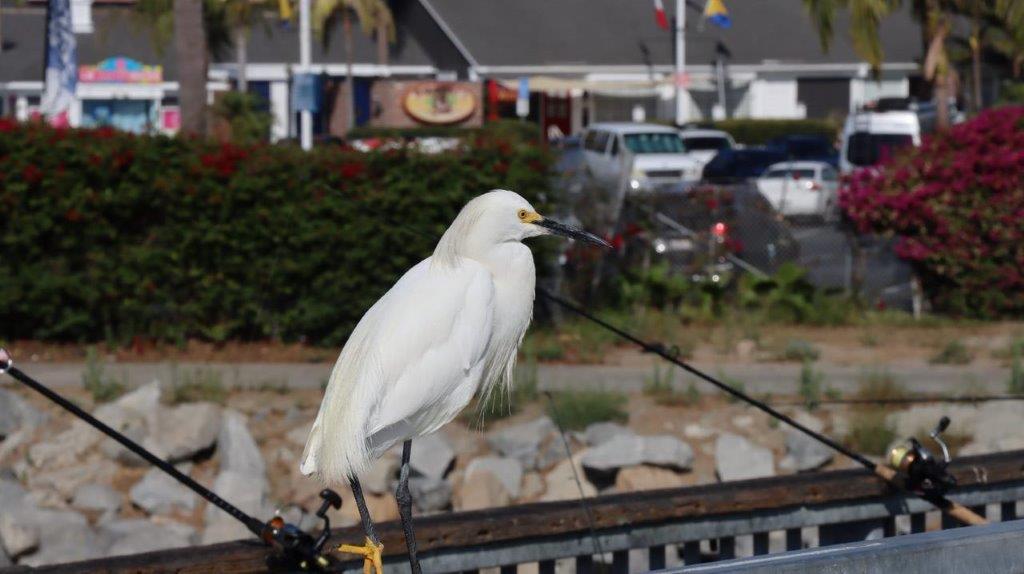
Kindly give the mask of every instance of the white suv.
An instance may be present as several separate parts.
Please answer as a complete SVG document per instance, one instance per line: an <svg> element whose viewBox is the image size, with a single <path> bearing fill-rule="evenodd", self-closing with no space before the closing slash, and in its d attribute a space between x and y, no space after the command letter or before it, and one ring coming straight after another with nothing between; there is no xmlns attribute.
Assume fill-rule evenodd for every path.
<svg viewBox="0 0 1024 574"><path fill-rule="evenodd" d="M708 163L721 149L733 149L736 145L731 135L724 131L707 129L684 129L679 132L688 156L703 164Z"/></svg>
<svg viewBox="0 0 1024 574"><path fill-rule="evenodd" d="M595 178L603 183L617 185L628 180L629 189L635 191L654 188L660 185L699 180L703 164L687 156L683 142L675 128L653 124L625 123L596 123L588 127L583 134L582 145L587 166Z"/></svg>

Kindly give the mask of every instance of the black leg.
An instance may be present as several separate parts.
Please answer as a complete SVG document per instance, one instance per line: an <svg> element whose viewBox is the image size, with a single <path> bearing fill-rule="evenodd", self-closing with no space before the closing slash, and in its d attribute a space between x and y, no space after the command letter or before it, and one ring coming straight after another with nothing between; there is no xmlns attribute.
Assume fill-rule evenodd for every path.
<svg viewBox="0 0 1024 574"><path fill-rule="evenodd" d="M400 514L409 556L410 565L412 574L421 574L422 572L417 555L417 546L412 525L412 498L408 486L410 468L411 440L406 440L403 445L402 460L399 481L395 496Z"/></svg>
<svg viewBox="0 0 1024 574"><path fill-rule="evenodd" d="M375 532L375 528L368 510L360 484L357 478L351 476L350 484L355 500L366 536L375 544L379 545L380 541Z"/></svg>

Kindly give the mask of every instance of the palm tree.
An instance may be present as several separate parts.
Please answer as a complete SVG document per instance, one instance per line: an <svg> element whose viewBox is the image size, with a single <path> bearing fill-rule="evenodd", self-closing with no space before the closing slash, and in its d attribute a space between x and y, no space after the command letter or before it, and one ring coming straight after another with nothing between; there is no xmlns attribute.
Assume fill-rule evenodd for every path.
<svg viewBox="0 0 1024 574"><path fill-rule="evenodd" d="M354 54L351 17L354 12L364 33L370 35L376 31L379 63L386 64L388 43L394 40L395 28L393 16L385 0L315 0L312 16L314 30L326 43L327 32L337 18L341 17L344 40L344 48L346 68L346 78L343 88L343 100L346 106L346 132L354 128L353 98L353 62Z"/></svg>
<svg viewBox="0 0 1024 574"><path fill-rule="evenodd" d="M204 17L203 0L173 0L174 40L179 89L178 96L181 115L180 133L202 135L206 133L206 115L208 52Z"/></svg>
<svg viewBox="0 0 1024 574"><path fill-rule="evenodd" d="M901 0L803 0L813 23L817 29L822 49L827 52L830 48L834 33L834 24L838 12L843 9L850 11L850 31L855 51L871 66L873 72L877 75L884 59L884 55L879 36L879 29L882 19L900 7Z"/></svg>

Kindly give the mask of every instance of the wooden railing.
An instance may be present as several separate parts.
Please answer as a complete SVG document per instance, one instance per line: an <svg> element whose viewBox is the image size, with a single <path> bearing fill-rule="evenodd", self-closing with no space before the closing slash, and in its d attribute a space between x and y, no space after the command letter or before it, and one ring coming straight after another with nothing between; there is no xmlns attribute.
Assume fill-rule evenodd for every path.
<svg viewBox="0 0 1024 574"><path fill-rule="evenodd" d="M521 565L536 563L539 574L554 573L556 561L569 559L577 572L593 572L602 564L614 572L631 572L787 550L861 540L868 536L893 536L900 533L924 531L934 510L927 502L897 492L864 470L846 470L588 498L594 531L578 501L531 504L417 518L415 524L424 572L464 572L499 566L502 574L516 572ZM60 565L60 572L212 572L235 573L265 572L268 549L253 540ZM986 515L993 522L1016 519L1019 502L1024 501L1024 450L961 458L950 466L960 485L949 497ZM408 572L401 529L396 522L377 525L385 547L385 567L388 572ZM334 530L329 546L362 540L362 531L354 527ZM333 563L331 571L361 571L361 562L350 561ZM935 516L943 529L956 525Z"/></svg>

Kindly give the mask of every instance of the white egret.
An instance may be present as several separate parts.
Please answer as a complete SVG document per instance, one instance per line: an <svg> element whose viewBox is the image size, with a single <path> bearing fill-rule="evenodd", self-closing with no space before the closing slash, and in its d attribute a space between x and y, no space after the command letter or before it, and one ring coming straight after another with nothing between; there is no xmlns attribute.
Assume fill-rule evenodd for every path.
<svg viewBox="0 0 1024 574"><path fill-rule="evenodd" d="M357 478L378 457L399 442L403 442L402 465L396 495L413 572L419 572L411 523L411 498L408 488L411 439L434 432L453 419L479 390L484 396L510 384L518 347L532 317L535 289L535 268L531 251L520 241L537 235L556 234L608 247L605 241L587 232L540 216L526 199L511 191L498 190L480 195L467 203L441 238L431 256L414 266L364 314L343 348L336 363L303 454L300 471L332 486L349 480L367 536L365 546L341 546L342 551L364 555L367 570L372 565L379 570L382 545L377 538Z"/></svg>

